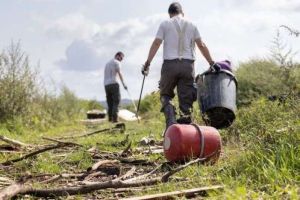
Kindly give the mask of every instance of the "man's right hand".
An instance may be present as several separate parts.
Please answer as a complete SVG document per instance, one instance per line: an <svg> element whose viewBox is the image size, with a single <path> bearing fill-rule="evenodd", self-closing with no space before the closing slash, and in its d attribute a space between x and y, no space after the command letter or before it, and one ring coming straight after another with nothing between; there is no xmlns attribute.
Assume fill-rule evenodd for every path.
<svg viewBox="0 0 300 200"><path fill-rule="evenodd" d="M216 71L216 72L220 71L221 68L218 63L214 62L215 63L211 64L210 68L212 71Z"/></svg>
<svg viewBox="0 0 300 200"><path fill-rule="evenodd" d="M147 76L149 74L149 70L150 62L147 60L143 66L142 69L142 71L141 71L143 75Z"/></svg>

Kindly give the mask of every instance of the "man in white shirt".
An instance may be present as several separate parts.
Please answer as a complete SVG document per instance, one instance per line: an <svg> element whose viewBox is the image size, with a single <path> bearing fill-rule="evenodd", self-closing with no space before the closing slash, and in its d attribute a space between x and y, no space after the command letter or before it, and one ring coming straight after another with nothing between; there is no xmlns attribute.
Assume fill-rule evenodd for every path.
<svg viewBox="0 0 300 200"><path fill-rule="evenodd" d="M121 62L124 58L124 54L122 52L118 52L114 55L116 56L108 62L105 67L104 74L104 83L108 108L108 117L109 121L114 123L118 122L118 109L121 97L120 98L120 93L119 84L116 79L117 75L118 75L120 79L125 90L127 90L127 87L124 82L122 74L120 70L121 66Z"/></svg>
<svg viewBox="0 0 300 200"><path fill-rule="evenodd" d="M214 62L211 57L208 49L201 39L199 32L196 26L192 23L183 18L184 15L180 4L176 2L170 5L168 11L170 19L163 21L160 25L155 39L153 42L149 51L148 57L143 67L142 71L143 75L147 75L149 72L149 68L150 64L161 44L163 41L163 58L164 60L161 71L161 76L159 84L160 92L160 98L162 106L161 112L164 112L166 120L166 128L175 123L183 123L187 124L191 123L191 117L192 105L196 98L196 90L193 86L194 80L195 43L202 54L209 64L213 66ZM174 90L176 86L177 88L180 112L180 118L176 121L176 116L175 109L171 102L175 95Z"/></svg>

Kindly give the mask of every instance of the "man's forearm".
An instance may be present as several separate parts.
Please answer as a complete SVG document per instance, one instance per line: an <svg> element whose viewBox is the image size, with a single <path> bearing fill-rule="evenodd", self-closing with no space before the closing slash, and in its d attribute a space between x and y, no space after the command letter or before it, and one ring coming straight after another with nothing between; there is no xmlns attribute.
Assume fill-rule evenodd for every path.
<svg viewBox="0 0 300 200"><path fill-rule="evenodd" d="M126 86L124 82L123 77L121 73L122 72L118 72L118 74L123 86Z"/></svg>
<svg viewBox="0 0 300 200"><path fill-rule="evenodd" d="M212 65L214 62L206 45L199 39L195 41L197 42L196 43L201 53L205 58L210 65Z"/></svg>
<svg viewBox="0 0 300 200"><path fill-rule="evenodd" d="M150 64L156 54L160 46L162 41L159 39L155 39L152 44L150 48L147 60Z"/></svg>

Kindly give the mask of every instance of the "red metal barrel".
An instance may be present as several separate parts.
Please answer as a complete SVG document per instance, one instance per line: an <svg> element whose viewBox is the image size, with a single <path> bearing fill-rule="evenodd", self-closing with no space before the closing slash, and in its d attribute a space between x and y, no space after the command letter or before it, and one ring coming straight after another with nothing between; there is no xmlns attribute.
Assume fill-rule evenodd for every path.
<svg viewBox="0 0 300 200"><path fill-rule="evenodd" d="M208 158L205 160L213 163L216 162L219 157L221 150L222 145L221 142L221 138L219 132L215 128L208 126L199 126L195 124L186 125L182 124L172 124L167 130L164 137L164 153L167 160L172 162L183 161L193 158Z"/></svg>

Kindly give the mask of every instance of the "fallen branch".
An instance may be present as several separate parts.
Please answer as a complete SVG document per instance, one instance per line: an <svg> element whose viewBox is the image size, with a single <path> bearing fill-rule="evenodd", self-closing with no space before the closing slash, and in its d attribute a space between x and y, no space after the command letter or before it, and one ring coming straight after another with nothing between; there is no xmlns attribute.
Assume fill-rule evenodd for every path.
<svg viewBox="0 0 300 200"><path fill-rule="evenodd" d="M120 154L122 156L126 155L129 151L131 147L132 142L130 140L130 142L127 146Z"/></svg>
<svg viewBox="0 0 300 200"><path fill-rule="evenodd" d="M0 135L0 140L1 140L10 144L14 146L21 147L23 147L28 146L28 145L22 142L12 139L8 138L4 136Z"/></svg>
<svg viewBox="0 0 300 200"><path fill-rule="evenodd" d="M147 195L139 197L134 197L122 199L123 200L152 200L165 199L169 199L174 196L190 198L196 196L196 195L207 196L207 192L210 190L215 190L224 188L224 186L220 185L214 185L216 186L211 186L196 188L186 190L169 192L165 193L156 194L152 195Z"/></svg>
<svg viewBox="0 0 300 200"><path fill-rule="evenodd" d="M54 176L49 179L39 182L40 183L44 183L42 184L49 183L50 183L60 179L62 176L60 175L56 175Z"/></svg>
<svg viewBox="0 0 300 200"><path fill-rule="evenodd" d="M66 174L65 173L61 174L55 175L50 178L39 182L40 183L48 183L53 182L62 178L69 179L75 178L78 179L82 178L85 174L84 173L76 174ZM34 178L36 178L35 176Z"/></svg>
<svg viewBox="0 0 300 200"><path fill-rule="evenodd" d="M71 142L61 141L59 140L46 137L42 137L42 139L50 141L59 143L60 144L71 145L83 147L84 146L77 143Z"/></svg>
<svg viewBox="0 0 300 200"><path fill-rule="evenodd" d="M103 175L106 175L104 172L100 171L96 172L89 174L84 176L86 177L82 176L84 177L83 182L84 182L91 179L92 178Z"/></svg>
<svg viewBox="0 0 300 200"><path fill-rule="evenodd" d="M152 165L155 163L148 161L150 160L144 159L137 159L127 158L119 157L117 158L121 163L125 163L135 165Z"/></svg>
<svg viewBox="0 0 300 200"><path fill-rule="evenodd" d="M198 158L196 159L191 161L172 170L163 175L162 180L162 182L167 182L169 178L169 177L178 172L189 166L193 164L198 163L202 161L206 160L206 158Z"/></svg>
<svg viewBox="0 0 300 200"><path fill-rule="evenodd" d="M84 134L79 135L67 136L61 137L57 139L66 139L86 137L100 133L106 132L120 130L118 131L123 131L123 127L117 127L117 126L113 128L108 128L95 131Z"/></svg>
<svg viewBox="0 0 300 200"><path fill-rule="evenodd" d="M148 173L146 174L144 174L140 176L125 180L128 182L132 182L137 180L144 179L155 173L158 169L160 169L162 165L157 166L155 169L154 169Z"/></svg>
<svg viewBox="0 0 300 200"><path fill-rule="evenodd" d="M165 174L161 177L151 178L152 179L137 180L133 181L133 179L129 179L124 181L118 179L102 182L97 182L86 185L84 185L73 187L58 188L50 189L38 189L27 186L19 187L21 188L17 194L15 191L14 195L20 194L24 195L27 194L38 197L52 197L72 195L84 194L97 190L111 188L124 188L144 186L153 185L158 183L165 182L169 180L170 176L180 171L188 166L203 160L204 159L196 159Z"/></svg>
<svg viewBox="0 0 300 200"><path fill-rule="evenodd" d="M123 180L133 175L136 170L136 167L134 166L122 176L115 179L115 180L119 179L117 180Z"/></svg>
<svg viewBox="0 0 300 200"><path fill-rule="evenodd" d="M18 185L20 188L9 197L11 198L19 194L26 195L30 195L38 197L53 197L62 196L75 195L84 194L97 190L109 188L125 188L143 186L151 185L156 184L160 182L160 178L156 178L152 179L140 181L139 181L131 183L127 183L123 181L118 180L114 181L115 180L96 183L74 187L61 188L47 189L37 189L27 186L22 185ZM2 193L1 191L0 196L1 198Z"/></svg>
<svg viewBox="0 0 300 200"><path fill-rule="evenodd" d="M0 164L4 165L10 165L16 162L29 158L41 153L51 150L64 147L69 146L71 145L69 144L64 144L60 143L54 146L49 146L43 149L39 149L39 150L33 152L19 158L7 161L3 163Z"/></svg>
<svg viewBox="0 0 300 200"><path fill-rule="evenodd" d="M92 167L87 169L87 171L96 171L99 167L103 165L114 164L119 164L119 161L117 160L101 160L99 161L92 166Z"/></svg>

